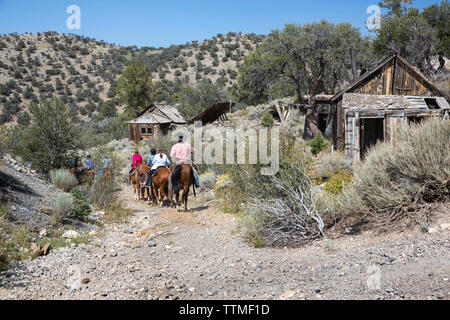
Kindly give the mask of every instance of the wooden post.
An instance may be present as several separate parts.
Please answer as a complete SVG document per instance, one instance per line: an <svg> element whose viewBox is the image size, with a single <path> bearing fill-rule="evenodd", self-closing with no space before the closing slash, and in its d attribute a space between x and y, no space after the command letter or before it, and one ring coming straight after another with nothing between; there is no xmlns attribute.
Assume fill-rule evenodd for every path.
<svg viewBox="0 0 450 320"><path fill-rule="evenodd" d="M280 108L278 100L275 100L275 106L278 114L282 123L284 123L285 122L283 114Z"/></svg>
<svg viewBox="0 0 450 320"><path fill-rule="evenodd" d="M353 133L355 136L355 162L359 162L361 160L361 156L360 139L363 137L360 137L360 131L361 133L360 127L361 129L360 121L360 117L359 113L356 113L355 116L355 130Z"/></svg>

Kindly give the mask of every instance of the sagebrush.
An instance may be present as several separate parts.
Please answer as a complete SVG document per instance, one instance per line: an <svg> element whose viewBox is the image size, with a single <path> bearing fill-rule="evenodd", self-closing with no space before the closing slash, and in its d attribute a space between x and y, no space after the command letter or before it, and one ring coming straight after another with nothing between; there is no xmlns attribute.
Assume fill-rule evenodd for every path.
<svg viewBox="0 0 450 320"><path fill-rule="evenodd" d="M59 170L54 170L50 172L50 178L53 185L54 185L65 192L70 192L73 188L77 186L78 184L77 178L66 169L57 169Z"/></svg>
<svg viewBox="0 0 450 320"><path fill-rule="evenodd" d="M370 150L365 161L355 169L353 183L346 187L338 200L336 209L343 219L356 217L381 230L390 230L394 227L412 223L425 224L431 213L430 207L433 203L449 201L450 183L450 121L441 119L431 119L420 124L403 125L397 135L395 145L387 143L379 144Z"/></svg>

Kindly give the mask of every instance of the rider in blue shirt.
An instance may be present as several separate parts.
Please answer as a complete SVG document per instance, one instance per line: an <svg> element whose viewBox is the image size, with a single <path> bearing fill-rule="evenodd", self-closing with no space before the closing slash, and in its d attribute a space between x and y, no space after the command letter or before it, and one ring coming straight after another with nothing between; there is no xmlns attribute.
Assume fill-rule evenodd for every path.
<svg viewBox="0 0 450 320"><path fill-rule="evenodd" d="M150 166L151 168L154 159L156 155L157 151L153 148L151 151L151 155L149 157L147 162L147 166Z"/></svg>
<svg viewBox="0 0 450 320"><path fill-rule="evenodd" d="M87 155L87 159L85 161L85 170L89 170L93 169L93 164L91 158L91 156L89 155Z"/></svg>

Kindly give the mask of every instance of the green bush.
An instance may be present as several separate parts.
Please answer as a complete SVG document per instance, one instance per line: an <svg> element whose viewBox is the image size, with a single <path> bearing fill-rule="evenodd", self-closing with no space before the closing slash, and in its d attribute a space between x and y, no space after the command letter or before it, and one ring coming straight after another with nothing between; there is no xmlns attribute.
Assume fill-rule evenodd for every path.
<svg viewBox="0 0 450 320"><path fill-rule="evenodd" d="M329 173L327 177L327 181L325 184L323 189L328 192L332 194L336 195L341 193L343 188L352 181L352 176L351 172L344 170L337 170L337 171L333 173Z"/></svg>
<svg viewBox="0 0 450 320"><path fill-rule="evenodd" d="M421 124L403 125L396 137L395 145L389 143L379 144L370 150L364 162L354 170L354 179L352 184L345 188L337 203L336 209L343 219L351 217L352 221L356 217L381 230L389 230L396 226L413 223L426 224L429 216L433 211L428 209L433 203L449 201L450 171L450 120L431 119Z"/></svg>
<svg viewBox="0 0 450 320"><path fill-rule="evenodd" d="M59 100L55 98L53 99L44 101L40 106L33 103L30 105L31 123L29 127L23 128L17 125L8 135L9 145L12 152L17 155L21 156L25 161L32 163L34 167L45 174L49 173L52 169L64 167L70 157L70 150L76 150L79 141L77 133L74 126L70 120L70 109Z"/></svg>
<svg viewBox="0 0 450 320"><path fill-rule="evenodd" d="M322 134L320 132L314 139L310 141L311 151L314 155L317 155L328 147L328 142L324 139Z"/></svg>
<svg viewBox="0 0 450 320"><path fill-rule="evenodd" d="M50 177L52 184L53 184L65 192L70 192L74 187L78 185L78 182L75 176L72 174L66 169L59 169L50 172Z"/></svg>
<svg viewBox="0 0 450 320"><path fill-rule="evenodd" d="M265 113L262 119L262 126L269 128L271 128L272 127L274 123L274 119L271 113L267 112L268 113Z"/></svg>
<svg viewBox="0 0 450 320"><path fill-rule="evenodd" d="M71 215L76 218L80 220L86 220L89 215L92 211L90 206L87 200L82 188L78 187L72 190L71 194L73 198L73 208L71 212Z"/></svg>

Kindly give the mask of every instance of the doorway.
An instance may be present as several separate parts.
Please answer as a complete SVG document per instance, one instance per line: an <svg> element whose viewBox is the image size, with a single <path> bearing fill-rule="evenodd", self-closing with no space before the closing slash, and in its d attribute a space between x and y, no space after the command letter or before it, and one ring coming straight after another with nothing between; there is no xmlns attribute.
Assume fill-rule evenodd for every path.
<svg viewBox="0 0 450 320"><path fill-rule="evenodd" d="M360 126L360 145L361 159L363 160L367 154L368 150L373 146L379 142L384 141L385 137L384 130L384 118L362 118Z"/></svg>

